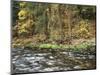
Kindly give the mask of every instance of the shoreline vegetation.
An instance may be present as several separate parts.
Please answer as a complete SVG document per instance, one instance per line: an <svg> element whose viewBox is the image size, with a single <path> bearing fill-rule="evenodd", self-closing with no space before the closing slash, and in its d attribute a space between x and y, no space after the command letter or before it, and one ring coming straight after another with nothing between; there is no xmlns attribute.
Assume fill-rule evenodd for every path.
<svg viewBox="0 0 100 75"><path fill-rule="evenodd" d="M31 49L31 50L35 50L35 49L42 49L43 50L43 49L60 49L61 50L62 49L63 50L64 49L64 50L74 50L74 51L81 51L81 50L84 50L84 51L92 47L94 47L95 48L96 47L95 38L92 38L92 39L78 39L78 40L74 40L75 42L78 41L78 43L75 44L74 42L72 44L57 44L57 43L37 43L37 44L34 44L34 42L32 42L32 39L30 40L29 39L27 41L24 41L23 39L16 39L16 41L14 40L14 42L12 43L12 48ZM81 40L79 41L79 40ZM82 41L80 42L80 41ZM83 41L82 40L83 40ZM49 50L48 50L49 51ZM94 51L94 50L93 51Z"/></svg>

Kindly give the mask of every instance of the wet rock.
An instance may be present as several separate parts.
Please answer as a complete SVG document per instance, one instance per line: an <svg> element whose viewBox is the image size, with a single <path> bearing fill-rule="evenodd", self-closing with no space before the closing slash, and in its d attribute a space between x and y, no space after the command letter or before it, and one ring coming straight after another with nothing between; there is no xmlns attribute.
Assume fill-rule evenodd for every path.
<svg viewBox="0 0 100 75"><path fill-rule="evenodd" d="M44 60L44 57L35 57L36 59L36 61Z"/></svg>
<svg viewBox="0 0 100 75"><path fill-rule="evenodd" d="M14 61L20 56L14 56L14 58L12 60Z"/></svg>
<svg viewBox="0 0 100 75"><path fill-rule="evenodd" d="M35 56L39 56L39 57L48 55L48 53L41 53L43 54L37 53L39 54L34 54Z"/></svg>
<svg viewBox="0 0 100 75"><path fill-rule="evenodd" d="M55 63L55 61L53 60L49 60L49 61L45 63L48 65L54 65Z"/></svg>
<svg viewBox="0 0 100 75"><path fill-rule="evenodd" d="M95 55L89 55L89 57L88 55L89 59L95 59Z"/></svg>
<svg viewBox="0 0 100 75"><path fill-rule="evenodd" d="M31 64L34 66L38 66L39 64L35 62Z"/></svg>
<svg viewBox="0 0 100 75"><path fill-rule="evenodd" d="M74 69L81 69L81 67L79 66L75 66Z"/></svg>
<svg viewBox="0 0 100 75"><path fill-rule="evenodd" d="M25 62L21 60L17 60L15 63L15 65L19 65L24 63Z"/></svg>
<svg viewBox="0 0 100 75"><path fill-rule="evenodd" d="M60 69L57 67L52 67L48 68L43 69L42 73L43 72L52 71L56 71Z"/></svg>
<svg viewBox="0 0 100 75"><path fill-rule="evenodd" d="M13 61L12 59L12 63L15 64L16 62L17 61Z"/></svg>
<svg viewBox="0 0 100 75"><path fill-rule="evenodd" d="M34 60L37 58L35 57L25 57L25 59L29 61Z"/></svg>
<svg viewBox="0 0 100 75"><path fill-rule="evenodd" d="M69 67L63 67L61 68L58 69L63 71L66 70L66 71L69 70L73 70Z"/></svg>
<svg viewBox="0 0 100 75"><path fill-rule="evenodd" d="M70 53L66 52L62 52L62 54L68 55Z"/></svg>
<svg viewBox="0 0 100 75"><path fill-rule="evenodd" d="M49 59L54 59L54 57L53 56L49 56Z"/></svg>
<svg viewBox="0 0 100 75"><path fill-rule="evenodd" d="M26 65L24 64L19 64L21 65L16 65L17 68L26 68Z"/></svg>
<svg viewBox="0 0 100 75"><path fill-rule="evenodd" d="M25 55L28 57L33 56L30 54Z"/></svg>
<svg viewBox="0 0 100 75"><path fill-rule="evenodd" d="M81 57L76 57L76 59L81 59Z"/></svg>
<svg viewBox="0 0 100 75"><path fill-rule="evenodd" d="M74 53L70 52L68 53L69 57L74 57Z"/></svg>
<svg viewBox="0 0 100 75"><path fill-rule="evenodd" d="M81 59L85 59L87 58L83 56Z"/></svg>
<svg viewBox="0 0 100 75"><path fill-rule="evenodd" d="M30 69L28 68L17 68L15 69L20 71L18 72L25 72L26 70L26 72Z"/></svg>

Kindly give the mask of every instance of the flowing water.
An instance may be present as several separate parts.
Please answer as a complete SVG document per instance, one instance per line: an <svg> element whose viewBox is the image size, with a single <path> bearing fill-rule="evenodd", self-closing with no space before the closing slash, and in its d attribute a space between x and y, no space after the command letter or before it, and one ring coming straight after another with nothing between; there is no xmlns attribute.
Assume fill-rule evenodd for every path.
<svg viewBox="0 0 100 75"><path fill-rule="evenodd" d="M22 73L37 72L46 72L50 71L48 72L53 71L65 71L78 70L91 69L95 69L96 67L96 55L95 51L93 52L89 51L91 52L88 51L84 52L86 51L82 52L74 51L75 52L71 51L60 51L59 53L59 51L52 53L54 52L47 51L49 52L43 51L45 52L41 51L40 52L36 50L22 49L14 49L13 47L12 52L12 72L15 73Z"/></svg>

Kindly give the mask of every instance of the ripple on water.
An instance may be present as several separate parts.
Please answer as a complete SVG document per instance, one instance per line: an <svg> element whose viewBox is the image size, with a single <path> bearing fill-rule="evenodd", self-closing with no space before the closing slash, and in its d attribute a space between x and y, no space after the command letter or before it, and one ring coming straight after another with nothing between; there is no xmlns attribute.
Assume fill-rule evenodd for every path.
<svg viewBox="0 0 100 75"><path fill-rule="evenodd" d="M19 54L16 53L18 53L17 50L14 50L13 53L12 63L14 64L16 68L15 67L16 72L15 70L16 74L18 71L18 73L22 72L20 73L29 72L40 72L53 71L66 70L81 69L83 68L81 67L77 64L78 65L72 64L69 62L71 60L61 60L61 58L57 57L59 58L57 58L53 56L52 57L52 53L36 53L32 52L29 50L23 50L23 53L22 51L21 53L22 49L20 50L19 48ZM93 59L93 60L95 59L95 55L83 54L84 53L75 52L77 53L73 52L67 52L63 51L65 52L60 52L62 56L64 53L64 56L67 56L72 58L79 59L80 62L82 58L82 61L84 58L87 62L88 60L86 59ZM62 61L68 61L68 63L64 62ZM69 66L70 63L72 66ZM65 63L65 67L64 65Z"/></svg>

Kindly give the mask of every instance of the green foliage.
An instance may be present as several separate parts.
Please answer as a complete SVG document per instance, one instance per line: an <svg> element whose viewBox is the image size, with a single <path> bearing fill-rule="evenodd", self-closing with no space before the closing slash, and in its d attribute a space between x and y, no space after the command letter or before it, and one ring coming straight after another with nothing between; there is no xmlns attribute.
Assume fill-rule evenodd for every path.
<svg viewBox="0 0 100 75"><path fill-rule="evenodd" d="M18 20L18 16L17 15L20 9L19 7L20 7L18 2L13 2L12 0L12 11L13 9L12 14L13 15L12 18L13 22L12 20L13 24L17 22L15 21Z"/></svg>
<svg viewBox="0 0 100 75"><path fill-rule="evenodd" d="M79 15L84 19L94 20L92 19L96 18L96 7L95 6L91 7L93 6L85 6L81 7L83 6L78 6L79 11Z"/></svg>
<svg viewBox="0 0 100 75"><path fill-rule="evenodd" d="M28 4L25 2L20 2L19 4L21 8L23 8Z"/></svg>
<svg viewBox="0 0 100 75"><path fill-rule="evenodd" d="M66 49L78 50L82 50L86 49L90 46L93 44L91 44L86 42L84 43L83 43L79 45L67 45L59 44L61 45L53 44L41 44L40 43L39 48L47 48L50 49L48 48L55 49L64 49L68 50Z"/></svg>
<svg viewBox="0 0 100 75"><path fill-rule="evenodd" d="M90 23L87 21L81 20L78 24L74 29L75 37L76 35L79 39L79 37L82 38L90 38L91 37L90 30L89 32Z"/></svg>
<svg viewBox="0 0 100 75"><path fill-rule="evenodd" d="M60 46L55 44L56 45L50 44L42 44L38 47L41 48L47 48L56 49L60 48Z"/></svg>
<svg viewBox="0 0 100 75"><path fill-rule="evenodd" d="M19 20L25 20L27 18L28 14L27 10L21 9L23 10L20 10L18 14Z"/></svg>
<svg viewBox="0 0 100 75"><path fill-rule="evenodd" d="M17 32L19 36L26 36L26 37L30 35L32 35L34 27L35 27L33 17L33 13L32 15L33 10L30 10L31 5L32 7L31 3L21 2L19 4L21 9L20 10L18 13L18 21L17 25L18 29L17 27ZM31 13L31 11L32 11L32 12Z"/></svg>
<svg viewBox="0 0 100 75"><path fill-rule="evenodd" d="M25 28L27 28L27 24L21 24L23 25L19 26L18 30L18 34L21 36L24 36L28 34L29 33L27 29Z"/></svg>
<svg viewBox="0 0 100 75"><path fill-rule="evenodd" d="M86 6L74 5L56 4L41 3L23 2L15 1L15 3L13 3L13 19L16 21L13 21L13 26L12 26L14 38L18 38L16 39L22 38L26 38L23 40L32 39L30 44L25 41L21 42L21 40L19 43L15 42L16 46L17 44L21 46L33 47L35 46L41 48L51 48L55 49L60 48L65 48L65 49L69 48L76 49L76 50L80 49L84 47L86 48L86 45L73 46L72 44L72 40L75 39L86 39L93 38L95 37L90 35L92 35L96 32L92 30L95 30L95 12L96 14L95 6ZM34 45L32 44L38 44L38 42L40 46ZM92 22L94 23L92 26ZM48 44L45 44L46 43Z"/></svg>

